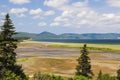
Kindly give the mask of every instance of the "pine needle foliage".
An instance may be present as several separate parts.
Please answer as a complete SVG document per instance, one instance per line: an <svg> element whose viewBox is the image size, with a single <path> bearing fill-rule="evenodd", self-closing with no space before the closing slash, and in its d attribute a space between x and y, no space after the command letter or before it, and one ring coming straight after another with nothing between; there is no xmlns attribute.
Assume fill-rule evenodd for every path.
<svg viewBox="0 0 120 80"><path fill-rule="evenodd" d="M15 29L16 28L12 26L14 26L11 19L10 18L9 14L8 13L5 17L3 25L1 26L0 41L0 79L3 80L3 78L7 78L7 77L10 75L5 72L12 72L10 73L17 75L15 76L20 76L18 77L22 79L20 80L27 80L27 78L23 71L21 66L16 64L16 55L15 50L17 47L18 40L13 37L13 35L14 35L16 34ZM7 79L4 79L5 80Z"/></svg>
<svg viewBox="0 0 120 80"><path fill-rule="evenodd" d="M80 76L80 75L90 78L92 78L93 74L93 73L91 69L91 64L90 59L88 55L89 53L87 49L87 45L85 43L83 47L84 48L82 48L80 57L77 59L78 65L76 67L76 76Z"/></svg>

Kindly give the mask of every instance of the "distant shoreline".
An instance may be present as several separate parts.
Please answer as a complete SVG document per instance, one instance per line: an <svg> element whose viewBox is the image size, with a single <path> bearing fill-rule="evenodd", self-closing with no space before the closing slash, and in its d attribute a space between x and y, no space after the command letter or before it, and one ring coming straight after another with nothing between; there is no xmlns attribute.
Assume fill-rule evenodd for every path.
<svg viewBox="0 0 120 80"><path fill-rule="evenodd" d="M95 42L96 43L92 42L94 43L90 42L66 42L62 41L64 42L60 41L51 41L47 40L47 41L42 40L38 41L40 40L34 40L30 39L32 40L24 40L21 42L19 43L40 43L51 44L55 43L53 44L98 44L103 45L101 44L105 45L120 45L120 40L120 39L112 39L110 40L115 40L119 41L119 43L118 44L116 43L109 43L110 41L108 39L108 43L103 43L99 42L101 43L97 42L99 43ZM92 40L92 39L91 38L91 40ZM95 40L96 40L96 39L95 38ZM98 38L98 40L99 40L99 39Z"/></svg>
<svg viewBox="0 0 120 80"><path fill-rule="evenodd" d="M33 40L31 41L44 42L50 43L48 42L52 43L50 42L55 43L77 43L80 44L78 43L83 44L108 44L112 45L110 44L114 45L115 43L115 45L120 44L120 39L40 39L36 40Z"/></svg>

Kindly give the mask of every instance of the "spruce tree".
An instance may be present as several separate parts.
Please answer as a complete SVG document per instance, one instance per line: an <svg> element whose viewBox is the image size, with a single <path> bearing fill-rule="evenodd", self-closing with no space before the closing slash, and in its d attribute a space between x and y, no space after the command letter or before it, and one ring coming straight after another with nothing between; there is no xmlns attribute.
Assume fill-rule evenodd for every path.
<svg viewBox="0 0 120 80"><path fill-rule="evenodd" d="M1 26L0 41L0 77L2 80L6 80L6 78L10 75L6 73L7 71L13 74L15 74L15 75L20 77L22 79L20 80L25 80L27 79L26 76L23 71L21 66L17 65L16 62L16 56L15 49L17 48L17 44L18 40L13 37L14 34L16 34L15 29L13 26L12 19L11 21L10 17L8 13L5 17L3 25Z"/></svg>
<svg viewBox="0 0 120 80"><path fill-rule="evenodd" d="M78 65L76 67L76 74L77 76L81 75L89 78L92 78L93 74L92 70L91 69L90 59L88 55L89 53L87 50L87 46L88 45L84 44L83 48L82 48L80 57L77 59L78 63Z"/></svg>

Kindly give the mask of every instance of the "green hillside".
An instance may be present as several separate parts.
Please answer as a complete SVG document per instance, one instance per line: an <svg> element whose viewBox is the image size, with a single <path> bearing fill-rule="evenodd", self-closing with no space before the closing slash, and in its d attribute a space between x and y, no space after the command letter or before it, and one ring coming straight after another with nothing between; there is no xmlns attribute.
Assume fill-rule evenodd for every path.
<svg viewBox="0 0 120 80"><path fill-rule="evenodd" d="M19 37L24 38L22 37L36 40L41 39L119 39L120 38L120 34L114 33L105 33L101 34L99 33L95 33L81 34L70 33L66 33L58 35L57 35L53 33L48 32L44 31L46 32L43 32L39 34L32 33L22 32L17 32L19 33L15 35L15 37Z"/></svg>

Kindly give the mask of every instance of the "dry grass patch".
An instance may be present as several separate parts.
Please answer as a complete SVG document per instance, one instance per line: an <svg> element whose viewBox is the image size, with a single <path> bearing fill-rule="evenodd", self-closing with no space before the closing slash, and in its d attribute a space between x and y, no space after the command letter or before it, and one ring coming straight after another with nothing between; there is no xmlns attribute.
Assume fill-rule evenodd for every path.
<svg viewBox="0 0 120 80"><path fill-rule="evenodd" d="M106 56L99 54L92 53L94 54L90 53L89 56L91 59L95 59L93 58L97 59L102 58L108 58Z"/></svg>
<svg viewBox="0 0 120 80"><path fill-rule="evenodd" d="M63 75L64 73L65 76L69 76L74 75L74 71L73 71L75 67L76 64L73 62L75 60L67 59L62 59L48 58L29 58L27 61L23 62L19 62L19 64L23 64L23 67L26 73L29 75L39 71L44 72L46 72L54 74L59 74Z"/></svg>
<svg viewBox="0 0 120 80"><path fill-rule="evenodd" d="M120 61L112 61L112 60L92 60L93 70L95 74L98 74L101 69L103 73L107 73L112 75L116 75L116 71L119 69L119 66L120 66ZM96 76L97 76L97 75Z"/></svg>
<svg viewBox="0 0 120 80"><path fill-rule="evenodd" d="M59 59L55 58L30 58L24 61L25 62L20 61L19 64L22 64L25 72L26 74L31 75L35 73L35 72L39 72L40 71L44 73L45 71L45 73L58 74L62 76L70 77L74 76L75 70L75 68L77 64L76 59L67 59L57 58ZM119 61L115 61L99 60L91 60L92 67L93 73L94 71L95 77L96 77L99 71L102 70L104 74L105 73L108 73L112 75L116 75L116 71L119 67L120 62Z"/></svg>

